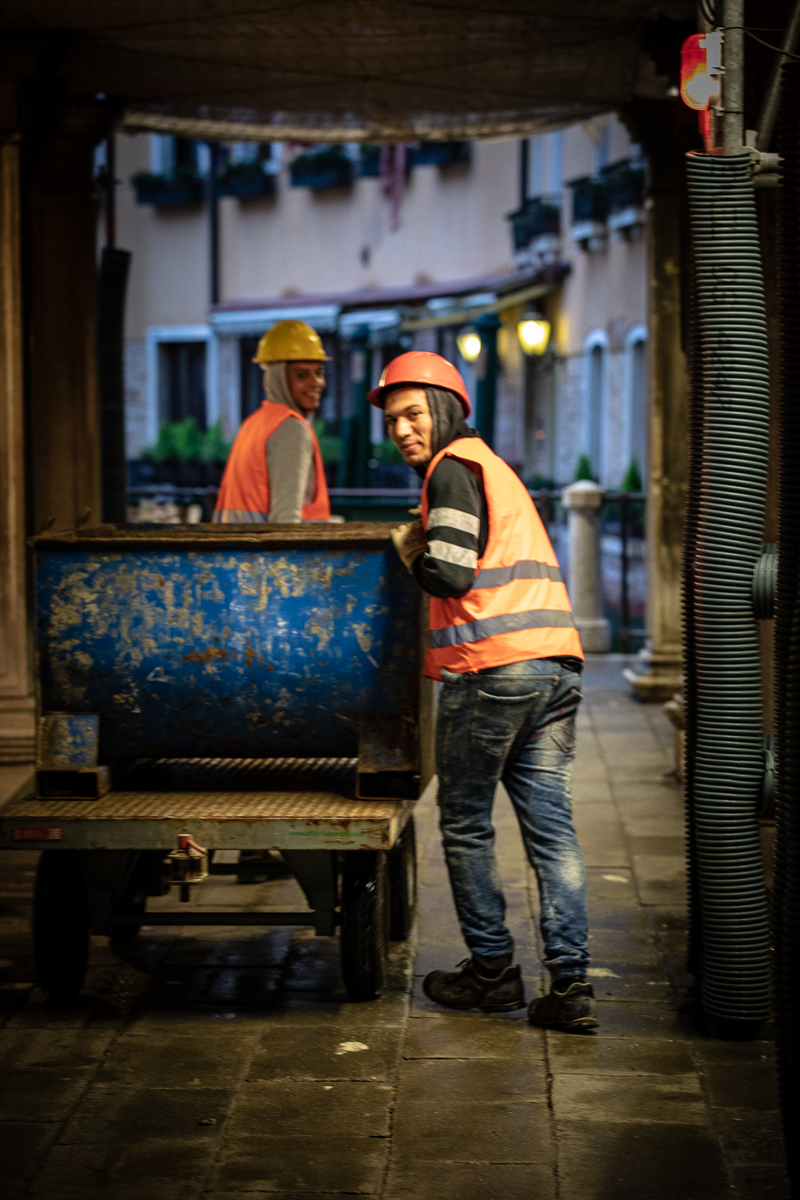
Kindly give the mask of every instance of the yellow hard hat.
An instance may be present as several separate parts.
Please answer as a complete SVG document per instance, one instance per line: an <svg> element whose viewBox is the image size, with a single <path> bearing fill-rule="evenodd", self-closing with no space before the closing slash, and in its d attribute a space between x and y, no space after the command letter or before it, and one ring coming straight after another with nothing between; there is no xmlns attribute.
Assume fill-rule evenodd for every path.
<svg viewBox="0 0 800 1200"><path fill-rule="evenodd" d="M256 354L252 361L256 363L275 363L285 361L330 361L329 357L325 354L321 338L311 326L299 320L281 320L260 338Z"/></svg>

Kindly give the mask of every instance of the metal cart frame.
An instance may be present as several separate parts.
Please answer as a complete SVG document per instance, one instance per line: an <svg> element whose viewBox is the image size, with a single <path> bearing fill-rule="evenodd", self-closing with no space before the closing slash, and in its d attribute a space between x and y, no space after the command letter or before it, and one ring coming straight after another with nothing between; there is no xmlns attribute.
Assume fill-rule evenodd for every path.
<svg viewBox="0 0 800 1200"><path fill-rule="evenodd" d="M429 680L415 687L412 710L403 712L400 746L392 742L392 719L366 713L360 718L357 759L192 759L188 766L206 777L199 787L159 786L159 760L168 777L173 760L152 759L156 786L136 787L136 765L130 761L102 761L101 713L53 712L53 658L71 665L71 657L47 642L48 623L41 619L37 656L38 743L35 793L12 798L0 812L0 847L42 850L34 902L34 942L39 980L51 995L70 996L81 988L86 968L90 932L129 941L145 925L308 925L324 936L340 932L343 979L352 1000L370 1000L381 993L388 941L409 936L416 898L416 860L413 803L432 775L433 689ZM386 524L346 526L205 527L199 530L133 531L110 527L33 539L35 555L80 553L105 565L124 553L246 553L250 559L299 546L324 554L326 546L354 549L355 557L378 550L394 568ZM166 894L165 861L183 834L209 850L277 850L304 891L308 912L213 912L179 907L172 911L147 911L147 898ZM424 638L424 606L414 603L418 623L409 640L413 670L418 671ZM237 866L212 861L210 874L234 873ZM62 592L69 589L74 572L60 575ZM36 610L48 611L40 594Z"/></svg>

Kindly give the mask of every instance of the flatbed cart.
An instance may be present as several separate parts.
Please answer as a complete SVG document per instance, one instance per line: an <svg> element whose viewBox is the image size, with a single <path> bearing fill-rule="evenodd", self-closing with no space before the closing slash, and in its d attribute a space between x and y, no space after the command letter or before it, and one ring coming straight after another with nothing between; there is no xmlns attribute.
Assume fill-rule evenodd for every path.
<svg viewBox="0 0 800 1200"><path fill-rule="evenodd" d="M386 523L331 526L104 527L34 538L36 629L37 755L34 793L13 798L0 811L0 846L42 850L34 899L34 944L38 976L47 993L64 997L79 991L86 970L90 932L129 940L145 925L312 925L319 934L340 933L343 980L352 1000L370 1000L381 993L388 940L408 937L416 901L413 805L432 773L433 688L419 676L425 624L417 590L393 550ZM176 888L183 901L204 877L239 869L213 857L220 850L277 850L298 882L311 911L212 912L192 906L147 912L147 899Z"/></svg>

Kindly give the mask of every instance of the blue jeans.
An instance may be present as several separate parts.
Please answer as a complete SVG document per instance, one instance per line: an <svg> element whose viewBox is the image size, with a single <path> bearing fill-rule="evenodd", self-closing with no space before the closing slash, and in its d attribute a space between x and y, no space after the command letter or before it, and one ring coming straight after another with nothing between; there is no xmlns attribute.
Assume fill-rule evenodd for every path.
<svg viewBox="0 0 800 1200"><path fill-rule="evenodd" d="M442 670L443 686L439 702L436 747L441 831L452 890L464 940L475 955L489 959L512 953L514 942L505 924L505 902L496 863L491 815L497 783L503 780L518 819L527 856L537 876L541 902L540 924L545 950L545 965L555 979L585 974L588 963L585 869L573 825L570 798L575 735L575 713L580 701L581 677L553 660L536 659L461 675Z"/></svg>

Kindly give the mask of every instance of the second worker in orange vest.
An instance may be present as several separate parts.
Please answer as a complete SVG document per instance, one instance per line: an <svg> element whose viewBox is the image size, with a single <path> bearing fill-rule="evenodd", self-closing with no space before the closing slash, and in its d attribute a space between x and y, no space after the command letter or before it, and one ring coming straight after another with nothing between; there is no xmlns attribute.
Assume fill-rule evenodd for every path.
<svg viewBox="0 0 800 1200"><path fill-rule="evenodd" d="M318 408L325 385L324 364L327 359L318 333L301 321L280 321L261 339L254 359L264 370L267 399L244 421L235 440L222 479L213 521L224 523L291 523L307 520L327 521L330 517L330 506L321 453L315 433L308 422Z"/></svg>
<svg viewBox="0 0 800 1200"><path fill-rule="evenodd" d="M525 1003L520 967L513 963L514 942L505 924L505 903L496 866L491 816L497 784L502 779L515 809L526 851L537 877L541 902L540 925L552 986L548 995L531 1001L530 1022L578 1033L597 1024L593 991L586 979L588 963L585 872L573 825L570 800L575 714L580 699L581 645L555 554L531 499L518 477L466 423L471 404L461 375L447 360L427 352L409 352L391 361L369 399L384 411L388 430L406 462L423 478L421 523L392 534L399 555L430 598L430 644L424 673L443 682L437 718L436 751L440 824L451 885L463 935L472 956L454 972L434 971L423 982L428 997L452 1008L508 1011Z"/></svg>

